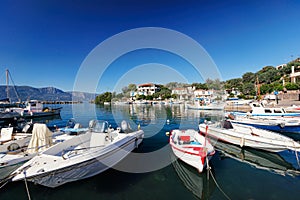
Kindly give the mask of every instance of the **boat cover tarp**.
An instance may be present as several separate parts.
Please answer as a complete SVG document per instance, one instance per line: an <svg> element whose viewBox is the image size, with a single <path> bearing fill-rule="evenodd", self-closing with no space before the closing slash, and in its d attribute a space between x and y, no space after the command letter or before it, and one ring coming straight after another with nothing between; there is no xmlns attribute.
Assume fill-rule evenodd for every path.
<svg viewBox="0 0 300 200"><path fill-rule="evenodd" d="M43 124L36 123L33 127L32 135L31 139L29 143L27 152L29 153L33 153L38 152L38 150L42 151L51 146L52 144L52 134L54 134L50 131L46 125L47 124Z"/></svg>

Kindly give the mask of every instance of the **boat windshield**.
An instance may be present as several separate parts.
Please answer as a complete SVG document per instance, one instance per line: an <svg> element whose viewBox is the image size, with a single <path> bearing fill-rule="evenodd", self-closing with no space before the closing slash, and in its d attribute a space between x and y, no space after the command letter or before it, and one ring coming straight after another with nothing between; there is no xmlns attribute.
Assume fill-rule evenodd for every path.
<svg viewBox="0 0 300 200"><path fill-rule="evenodd" d="M94 120L90 121L90 128L93 132L97 132L102 133L107 132L107 131L109 127L109 125L107 121L97 120Z"/></svg>

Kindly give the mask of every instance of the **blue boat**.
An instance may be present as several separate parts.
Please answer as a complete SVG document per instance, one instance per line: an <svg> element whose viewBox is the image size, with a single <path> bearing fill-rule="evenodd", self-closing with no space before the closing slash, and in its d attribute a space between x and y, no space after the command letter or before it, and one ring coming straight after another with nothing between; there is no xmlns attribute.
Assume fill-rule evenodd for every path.
<svg viewBox="0 0 300 200"><path fill-rule="evenodd" d="M279 132L294 133L300 133L300 118L262 118L248 117L250 118L244 117L239 117L231 121L234 123L248 125L253 126L253 127L267 130Z"/></svg>

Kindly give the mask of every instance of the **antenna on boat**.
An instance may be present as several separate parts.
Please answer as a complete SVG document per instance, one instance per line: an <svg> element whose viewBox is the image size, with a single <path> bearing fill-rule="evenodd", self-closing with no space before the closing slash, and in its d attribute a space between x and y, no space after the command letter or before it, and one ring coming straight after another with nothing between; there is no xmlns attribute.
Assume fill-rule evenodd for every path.
<svg viewBox="0 0 300 200"><path fill-rule="evenodd" d="M21 100L17 91L16 88L15 84L10 73L8 69L6 69L6 79L7 93L7 97L9 100L10 103L9 92L9 78L10 78L13 84L13 88L17 97L18 100L21 104Z"/></svg>
<svg viewBox="0 0 300 200"><path fill-rule="evenodd" d="M10 102L9 93L9 77L8 73L9 73L8 69L6 69L6 91L7 95L6 93L9 102Z"/></svg>

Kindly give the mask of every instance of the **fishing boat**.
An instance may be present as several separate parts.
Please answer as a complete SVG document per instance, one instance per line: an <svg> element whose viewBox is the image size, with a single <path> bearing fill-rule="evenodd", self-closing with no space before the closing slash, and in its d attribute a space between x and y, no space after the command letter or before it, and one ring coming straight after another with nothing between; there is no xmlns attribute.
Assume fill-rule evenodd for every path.
<svg viewBox="0 0 300 200"><path fill-rule="evenodd" d="M128 124L124 120L121 124L121 128L112 129L106 121L91 120L89 124L90 130L86 133L70 139L49 148L40 154L36 156L12 173L13 178L11 179L14 181L25 179L32 182L49 187L56 187L69 182L84 179L98 174L111 167L120 161L139 145L142 141L145 133L141 130L133 131Z"/></svg>
<svg viewBox="0 0 300 200"><path fill-rule="evenodd" d="M280 107L265 107L265 105L261 102L254 102L249 104L251 108L251 111L246 113L247 112L235 112L231 113L234 115L241 116L257 116L264 117L268 116L273 117L300 117L300 112L286 112L286 110L284 108Z"/></svg>
<svg viewBox="0 0 300 200"><path fill-rule="evenodd" d="M195 130L190 129L186 130L180 130L176 129L171 131L169 142L175 156L182 160L184 162L192 166L198 170L200 172L202 172L204 167L205 166L207 161L214 155L215 151L213 147L210 143L205 137L201 135Z"/></svg>
<svg viewBox="0 0 300 200"><path fill-rule="evenodd" d="M263 150L273 152L278 152L286 150L290 150L299 151L300 149L300 144L292 139L288 137L281 135L281 134L266 130L256 128L251 126L233 123L229 120L225 120L220 122L205 122L199 124L199 128L201 133L213 138L219 140L244 147L249 147Z"/></svg>
<svg viewBox="0 0 300 200"><path fill-rule="evenodd" d="M25 108L21 107L19 107L11 108L10 110L14 112L18 112L23 118L33 118L44 117L49 116L60 115L60 114L62 107L55 108L45 107L44 107L42 103L37 100L31 100L25 103Z"/></svg>
<svg viewBox="0 0 300 200"><path fill-rule="evenodd" d="M292 118L280 117L282 118L274 117L260 117L246 116L244 117L234 117L234 119L230 122L234 123L247 125L262 129L279 132L296 133L300 133L300 118L296 117Z"/></svg>

